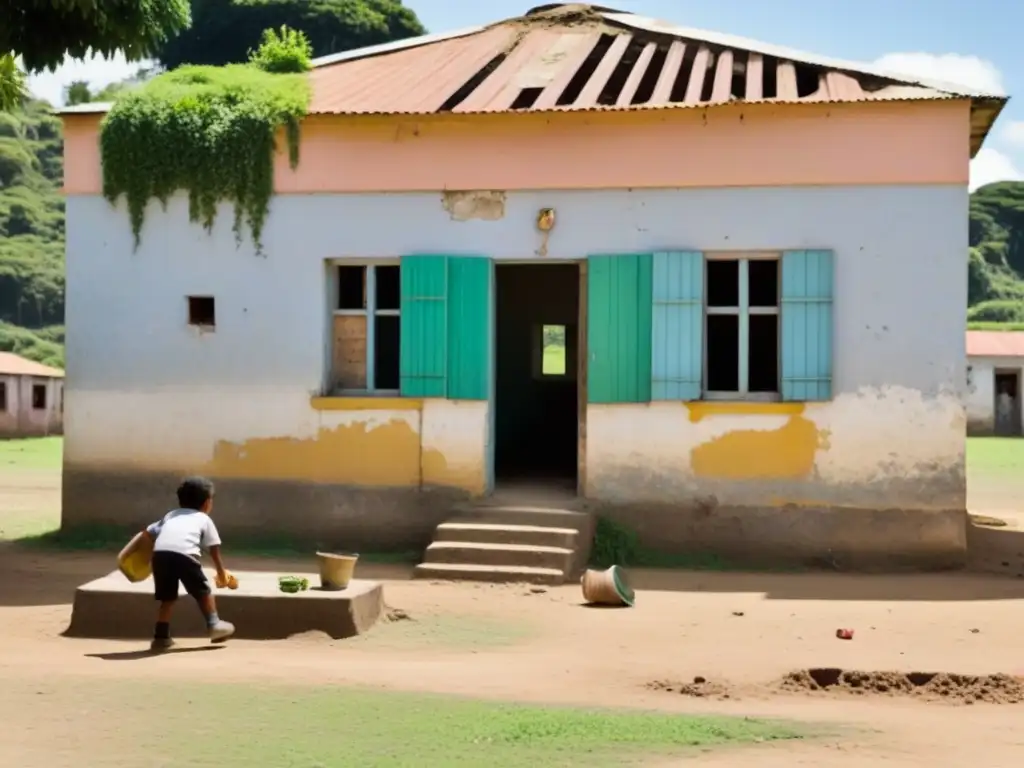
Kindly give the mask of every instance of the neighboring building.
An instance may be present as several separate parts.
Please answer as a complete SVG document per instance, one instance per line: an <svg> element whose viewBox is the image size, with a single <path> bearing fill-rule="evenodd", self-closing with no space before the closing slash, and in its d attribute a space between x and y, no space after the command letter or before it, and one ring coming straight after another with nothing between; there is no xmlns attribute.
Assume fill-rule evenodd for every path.
<svg viewBox="0 0 1024 768"><path fill-rule="evenodd" d="M489 494L496 484L564 477L598 511L634 526L644 541L663 548L955 564L963 560L966 535L963 410L968 168L1006 99L888 75L865 67L606 10L576 6L446 35L435 35L320 59L311 77L314 93L297 170L281 155L262 258L249 243L236 247L226 206L211 235L189 222L185 195L150 207L137 253L124 207L103 200L98 138L102 104L66 109L68 403L64 522L143 522L169 504L176 474L201 471L221 481L217 517L224 530L277 531L354 548L421 545L457 498Z"/></svg>
<svg viewBox="0 0 1024 768"><path fill-rule="evenodd" d="M12 353L0 352L0 438L14 438L50 435L62 434L63 411L64 371L29 360Z"/></svg>
<svg viewBox="0 0 1024 768"><path fill-rule="evenodd" d="M1024 419L1022 415L1021 392L1022 374L1024 370L1024 332L968 331L966 335L967 366L967 385L966 404L968 434L1019 436L1024 432Z"/></svg>

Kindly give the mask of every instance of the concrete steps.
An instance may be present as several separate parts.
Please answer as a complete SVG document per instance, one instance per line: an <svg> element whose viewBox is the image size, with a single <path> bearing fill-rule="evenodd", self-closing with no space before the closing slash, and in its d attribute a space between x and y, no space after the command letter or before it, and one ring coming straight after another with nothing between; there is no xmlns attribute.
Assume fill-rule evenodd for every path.
<svg viewBox="0 0 1024 768"><path fill-rule="evenodd" d="M504 583L560 584L577 577L581 573L589 554L593 532L592 518L585 513L562 508L482 505L457 508L452 519L437 526L433 541L426 549L423 562L415 570L417 578L481 581Z"/></svg>

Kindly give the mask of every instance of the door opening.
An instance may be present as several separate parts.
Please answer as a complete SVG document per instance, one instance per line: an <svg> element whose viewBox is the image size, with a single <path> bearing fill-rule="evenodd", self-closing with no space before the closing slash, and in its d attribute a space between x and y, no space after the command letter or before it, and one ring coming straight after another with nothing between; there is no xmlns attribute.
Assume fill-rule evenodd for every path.
<svg viewBox="0 0 1024 768"><path fill-rule="evenodd" d="M541 481L576 490L578 439L577 350L580 272L578 263L562 264L523 264L497 265L495 270L496 300L495 475L498 484Z"/></svg>
<svg viewBox="0 0 1024 768"><path fill-rule="evenodd" d="M1020 384L1020 371L1002 371L996 370L994 377L994 392L995 434L1006 436L1021 436L1022 429Z"/></svg>

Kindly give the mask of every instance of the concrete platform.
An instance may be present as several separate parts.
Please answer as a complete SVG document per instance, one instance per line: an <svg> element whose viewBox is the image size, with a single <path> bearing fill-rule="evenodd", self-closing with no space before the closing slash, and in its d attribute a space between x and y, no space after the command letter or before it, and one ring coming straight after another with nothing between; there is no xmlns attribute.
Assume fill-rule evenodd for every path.
<svg viewBox="0 0 1024 768"><path fill-rule="evenodd" d="M315 586L304 592L290 594L279 592L277 579L284 574L307 577L312 585L319 585L319 577L314 574L251 572L236 572L240 587L236 590L214 589L218 610L221 617L236 624L236 638L253 640L282 639L308 631L322 631L337 640L367 632L381 616L384 605L382 584L373 581L353 580L345 591L324 591ZM117 570L106 576L84 584L76 590L70 625L64 636L73 637L123 639L147 639L152 637L157 607L151 578L133 585ZM195 602L182 589L171 626L173 637L206 637L205 624ZM207 572L212 585L214 574Z"/></svg>

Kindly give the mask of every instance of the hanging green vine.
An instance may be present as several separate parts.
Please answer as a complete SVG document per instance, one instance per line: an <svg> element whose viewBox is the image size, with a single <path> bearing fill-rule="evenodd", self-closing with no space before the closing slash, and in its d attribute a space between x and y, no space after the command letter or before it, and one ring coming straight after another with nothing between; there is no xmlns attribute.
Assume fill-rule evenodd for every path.
<svg viewBox="0 0 1024 768"><path fill-rule="evenodd" d="M212 230L220 201L234 205L234 233L240 244L244 225L248 225L258 252L262 252L262 233L274 188L275 137L283 127L287 138L290 163L294 169L299 161L299 123L308 111L311 90L303 72L281 73L279 50L290 41L301 48L293 69L308 69L308 43L299 34L283 28L280 36L269 30L259 51L252 53L252 64L218 67L188 66L165 73L117 101L102 123L100 137L103 172L103 194L112 204L125 195L136 249L140 242L147 203L155 198L165 205L179 189L188 192L190 219ZM294 49L287 49L288 56L296 58Z"/></svg>

